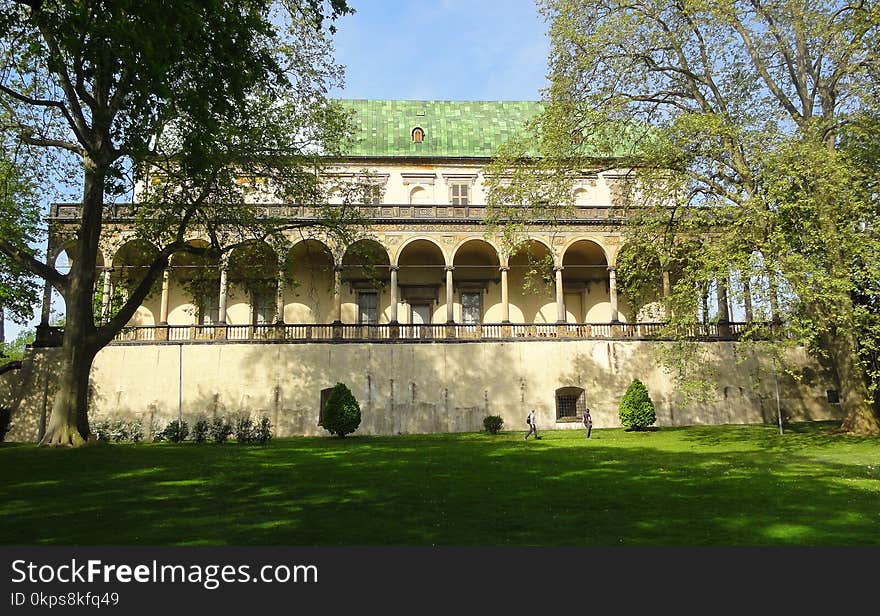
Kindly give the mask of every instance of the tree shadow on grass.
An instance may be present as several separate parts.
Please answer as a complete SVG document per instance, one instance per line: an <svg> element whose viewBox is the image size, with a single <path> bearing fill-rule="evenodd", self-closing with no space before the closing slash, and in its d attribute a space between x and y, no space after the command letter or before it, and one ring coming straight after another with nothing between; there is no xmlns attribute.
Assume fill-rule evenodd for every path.
<svg viewBox="0 0 880 616"><path fill-rule="evenodd" d="M168 544L303 545L880 545L876 509L880 472L842 456L836 461L810 459L815 446L807 442L800 455L760 445L730 450L736 436L705 444L708 434L677 428L680 434L624 434L622 430L594 431L599 440L586 443L580 431L545 431L541 442L523 442L520 431L491 436L483 434L328 438L295 438L272 441L268 446L171 444L125 445L60 452L21 447L2 449L2 463L18 471L0 480L1 544L58 544L163 545Z"/></svg>

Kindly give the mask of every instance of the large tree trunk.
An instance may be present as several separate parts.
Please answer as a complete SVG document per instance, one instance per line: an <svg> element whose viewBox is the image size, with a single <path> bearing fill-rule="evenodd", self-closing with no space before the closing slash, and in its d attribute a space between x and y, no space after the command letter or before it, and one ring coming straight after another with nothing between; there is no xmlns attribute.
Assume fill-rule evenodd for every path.
<svg viewBox="0 0 880 616"><path fill-rule="evenodd" d="M827 346L838 375L840 390L840 398L842 407L847 414L840 428L846 432L859 435L880 435L880 422L874 412L874 406L871 399L861 365L858 360L856 344L852 333L840 329L836 334L832 335Z"/></svg>
<svg viewBox="0 0 880 616"><path fill-rule="evenodd" d="M95 353L85 347L80 347L66 336L62 352L61 367L58 376L58 387L47 428L40 445L45 446L66 446L77 447L87 443L90 432L88 417L89 381L90 372Z"/></svg>
<svg viewBox="0 0 880 616"><path fill-rule="evenodd" d="M44 446L79 446L87 443L90 432L88 418L89 378L92 362L100 347L96 342L93 301L99 240L101 231L104 185L104 174L102 169L87 157L85 161L85 174L82 216L78 237L68 278L68 286L64 294L65 304L65 326L58 386L46 432L40 444Z"/></svg>

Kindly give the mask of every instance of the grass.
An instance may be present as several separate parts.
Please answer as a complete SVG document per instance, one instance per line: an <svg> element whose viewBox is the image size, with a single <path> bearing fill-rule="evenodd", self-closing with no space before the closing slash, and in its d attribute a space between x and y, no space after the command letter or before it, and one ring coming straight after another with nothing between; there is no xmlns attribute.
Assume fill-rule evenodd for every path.
<svg viewBox="0 0 880 616"><path fill-rule="evenodd" d="M172 444L118 444L73 450L47 450L24 444L0 444L0 514L0 545L484 545L880 545L880 440L836 434L833 422L791 425L781 437L775 426L715 426L664 428L654 431L595 430L589 442L580 430L542 431L542 440L524 442L522 432L367 437L278 439L265 446Z"/></svg>

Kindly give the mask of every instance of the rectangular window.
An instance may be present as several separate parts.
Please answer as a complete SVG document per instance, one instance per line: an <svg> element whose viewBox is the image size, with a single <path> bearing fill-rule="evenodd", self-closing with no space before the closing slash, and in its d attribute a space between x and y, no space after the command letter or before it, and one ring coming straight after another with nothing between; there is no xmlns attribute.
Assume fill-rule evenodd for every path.
<svg viewBox="0 0 880 616"><path fill-rule="evenodd" d="M219 299L215 296L205 296L200 300L198 310L198 324L203 325L213 325L218 323L219 319Z"/></svg>
<svg viewBox="0 0 880 616"><path fill-rule="evenodd" d="M378 296L376 292L358 292L358 323L363 324L374 324L378 323Z"/></svg>
<svg viewBox="0 0 880 616"><path fill-rule="evenodd" d="M253 321L255 325L267 324L271 323L274 316L275 306L274 298L267 294L255 295L253 298Z"/></svg>
<svg viewBox="0 0 880 616"><path fill-rule="evenodd" d="M481 322L481 294L478 292L463 292L461 296L462 308L462 322L465 324L475 324Z"/></svg>
<svg viewBox="0 0 880 616"><path fill-rule="evenodd" d="M452 205L457 206L467 206L469 202L468 199L468 184L451 184L451 197Z"/></svg>

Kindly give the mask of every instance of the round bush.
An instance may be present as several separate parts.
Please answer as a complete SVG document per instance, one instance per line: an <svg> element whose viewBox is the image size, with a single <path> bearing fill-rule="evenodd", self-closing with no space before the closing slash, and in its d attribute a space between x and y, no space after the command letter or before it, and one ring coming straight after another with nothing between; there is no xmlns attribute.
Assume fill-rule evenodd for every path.
<svg viewBox="0 0 880 616"><path fill-rule="evenodd" d="M619 407L619 416L622 424L629 429L636 430L641 430L653 424L656 420L655 409L645 386L640 380L634 379L621 400Z"/></svg>
<svg viewBox="0 0 880 616"><path fill-rule="evenodd" d="M341 383L336 383L327 400L324 408L322 424L325 429L341 438L357 429L361 420L361 414L359 404L347 386Z"/></svg>
<svg viewBox="0 0 880 616"><path fill-rule="evenodd" d="M503 425L503 418L499 416L490 416L485 417L483 421L484 428L488 433L493 434L497 434L501 429Z"/></svg>

